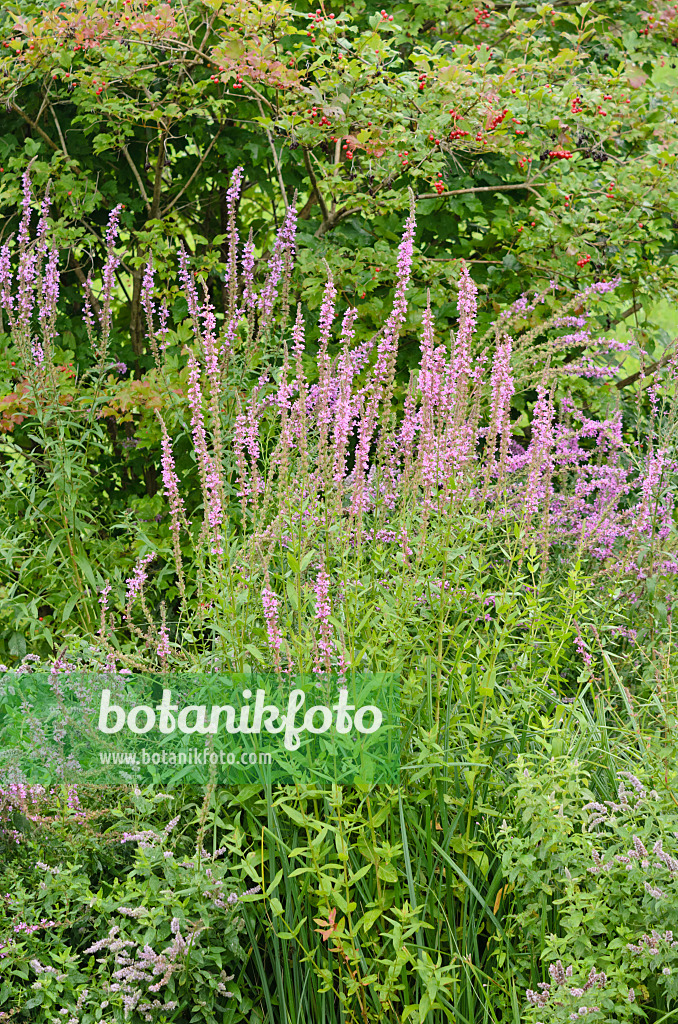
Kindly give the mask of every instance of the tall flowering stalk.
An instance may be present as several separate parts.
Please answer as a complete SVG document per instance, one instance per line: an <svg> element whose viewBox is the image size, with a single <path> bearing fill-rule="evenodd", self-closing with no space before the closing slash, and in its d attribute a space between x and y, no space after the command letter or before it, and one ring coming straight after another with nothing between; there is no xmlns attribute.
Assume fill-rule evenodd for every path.
<svg viewBox="0 0 678 1024"><path fill-rule="evenodd" d="M155 305L153 297L154 289L154 269L152 257L149 257L142 281L141 296L142 305L144 309L147 325L147 331L146 336L149 342L157 366L161 366L161 359L154 322Z"/></svg>
<svg viewBox="0 0 678 1024"><path fill-rule="evenodd" d="M270 581L267 577L266 586L262 589L261 597L266 625L268 642L274 661L276 672L281 673L280 649L282 644L282 634L280 630L278 618L279 614L279 601L277 596L270 586Z"/></svg>
<svg viewBox="0 0 678 1024"><path fill-rule="evenodd" d="M125 613L127 624L138 637L147 639L142 632L134 623L132 617L133 606L137 600L139 601L145 618L152 631L155 632L154 624L145 600L144 588L148 578L148 566L156 557L155 552L150 552L137 561L131 577L126 580L127 584L125 606Z"/></svg>
<svg viewBox="0 0 678 1024"><path fill-rule="evenodd" d="M509 335L505 334L496 350L492 367L490 383L490 402L489 423L486 436L486 463L484 487L485 495L488 489L490 478L496 475L501 485L505 477L507 456L511 438L510 425L510 406L515 390L511 369L512 342ZM499 445L499 457L497 463L496 458L497 441Z"/></svg>
<svg viewBox="0 0 678 1024"><path fill-rule="evenodd" d="M351 508L352 514L357 516L366 510L368 502L366 491L366 476L368 469L369 450L377 424L380 402L390 405L396 361L397 347L400 330L406 319L407 309L406 293L411 274L415 228L414 195L410 193L410 213L398 251L397 278L393 307L385 326L382 338L377 347L377 354L368 389L369 396L360 422L355 460L353 498Z"/></svg>
<svg viewBox="0 0 678 1024"><path fill-rule="evenodd" d="M160 424L162 433L162 475L165 494L168 501L170 513L170 525L177 575L178 585L182 601L185 605L185 585L180 540L180 531L182 526L189 533L190 525L186 516L183 500L179 492L179 483L176 472L171 440L168 433L166 425L160 413L156 410L156 416Z"/></svg>
<svg viewBox="0 0 678 1024"><path fill-rule="evenodd" d="M330 461L327 449L329 430L334 416L329 402L335 397L333 383L330 379L330 360L327 352L335 309L336 289L328 267L328 279L325 289L320 312L319 324L320 328L319 349L317 359L319 381L314 395L316 407L315 416L319 429L318 452L318 475L324 489L329 486L329 471Z"/></svg>
<svg viewBox="0 0 678 1024"><path fill-rule="evenodd" d="M211 550L212 555L222 556L224 551L222 534L223 508L221 495L223 491L220 469L217 459L208 453L207 438L202 409L203 397L200 382L200 367L192 352L189 357L189 384L188 397L191 414L191 424L194 447L197 456L203 492L205 517L210 538Z"/></svg>
<svg viewBox="0 0 678 1024"><path fill-rule="evenodd" d="M259 316L257 339L261 338L270 327L270 322L275 300L278 294L278 286L284 274L288 274L296 249L296 231L297 215L294 205L289 205L284 222L278 231L269 263L269 274L257 301Z"/></svg>
<svg viewBox="0 0 678 1024"><path fill-rule="evenodd" d="M332 648L330 616L331 612L331 606L329 593L330 587L330 578L324 566L320 565L314 585L315 605L315 617L319 624L320 634L317 645L318 651L314 665L315 672L321 672L323 667L328 674L331 669L331 656Z"/></svg>
<svg viewBox="0 0 678 1024"><path fill-rule="evenodd" d="M116 272L121 260L115 255L114 247L119 233L119 223L122 207L122 203L115 207L110 216L106 234L106 258L102 272L102 291L99 300L101 332L100 341L94 345L98 360L99 373L103 369L108 351L112 321L112 311L111 306L116 277Z"/></svg>
<svg viewBox="0 0 678 1024"><path fill-rule="evenodd" d="M553 467L552 454L554 438L553 429L553 414L552 395L541 385L538 390L538 399L534 409L532 427L532 437L527 455L529 470L524 505L527 515L534 515L538 510L539 504L547 499L551 489L551 475Z"/></svg>
<svg viewBox="0 0 678 1024"><path fill-rule="evenodd" d="M355 370L350 351L350 345L355 333L355 321L359 312L354 308L349 308L344 315L341 334L342 348L338 368L338 390L333 425L333 452L334 456L333 473L333 481L335 485L341 484L346 472L346 462L347 446L355 418L355 409L351 390Z"/></svg>
<svg viewBox="0 0 678 1024"><path fill-rule="evenodd" d="M228 315L233 317L236 309L237 291L237 263L239 236L236 224L236 210L241 193L243 177L243 167L236 167L232 175L231 181L226 196L227 217L228 225L228 260L224 283L228 288Z"/></svg>

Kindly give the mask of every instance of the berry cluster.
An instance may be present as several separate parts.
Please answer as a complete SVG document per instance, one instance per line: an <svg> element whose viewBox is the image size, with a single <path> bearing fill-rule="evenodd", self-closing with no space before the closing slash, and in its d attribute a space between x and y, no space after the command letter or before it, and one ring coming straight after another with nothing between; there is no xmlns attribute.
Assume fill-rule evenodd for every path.
<svg viewBox="0 0 678 1024"><path fill-rule="evenodd" d="M314 120L319 117L319 113L316 106L313 106L307 113L309 120L309 124L313 124ZM323 115L317 123L318 126L330 125L331 123L329 119L324 115Z"/></svg>
<svg viewBox="0 0 678 1024"><path fill-rule="evenodd" d="M386 11L381 9L380 13L382 17L382 20L393 21L394 19L393 15L388 15Z"/></svg>
<svg viewBox="0 0 678 1024"><path fill-rule="evenodd" d="M582 267L589 263L591 259L591 255L586 255L581 257L577 261L577 266Z"/></svg>
<svg viewBox="0 0 678 1024"><path fill-rule="evenodd" d="M492 12L488 9L473 7L475 24L481 27L489 27L489 18Z"/></svg>
<svg viewBox="0 0 678 1024"><path fill-rule="evenodd" d="M428 137L429 142L433 142L436 146L440 145L441 140L440 139L435 137L431 132Z"/></svg>
<svg viewBox="0 0 678 1024"><path fill-rule="evenodd" d="M582 112L583 108L581 104L581 97L577 96L571 103L571 113L577 113Z"/></svg>
<svg viewBox="0 0 678 1024"><path fill-rule="evenodd" d="M422 73L419 77L419 85L418 87L419 91L423 91L425 87L427 77L426 73Z"/></svg>
<svg viewBox="0 0 678 1024"><path fill-rule="evenodd" d="M553 159L571 159L573 155L571 151L565 150L561 147L557 148L548 152L549 157Z"/></svg>
<svg viewBox="0 0 678 1024"><path fill-rule="evenodd" d="M524 168L525 164L528 164L532 162L532 157L522 157L519 161L519 165L520 169Z"/></svg>
<svg viewBox="0 0 678 1024"><path fill-rule="evenodd" d="M648 15L646 14L648 24L646 28L639 31L639 34L648 36L651 30L655 28L655 24L656 19L655 15L650 14Z"/></svg>
<svg viewBox="0 0 678 1024"><path fill-rule="evenodd" d="M405 167L409 163L408 156L409 151L403 151L398 153L399 158L400 156L402 166Z"/></svg>
<svg viewBox="0 0 678 1024"><path fill-rule="evenodd" d="M460 138L469 135L470 132L459 129L454 129L449 133L449 138L452 140Z"/></svg>
<svg viewBox="0 0 678 1024"><path fill-rule="evenodd" d="M310 16L311 20L310 29L305 33L311 40L311 42L315 42L317 37L313 34L316 28L323 28L323 23L327 20L334 20L335 16L334 14L330 14L327 18L325 18L321 9L316 9L315 13Z"/></svg>
<svg viewBox="0 0 678 1024"><path fill-rule="evenodd" d="M504 120L508 113L508 108L505 108L500 112L494 115L489 122L486 127L486 131L491 131L500 124Z"/></svg>

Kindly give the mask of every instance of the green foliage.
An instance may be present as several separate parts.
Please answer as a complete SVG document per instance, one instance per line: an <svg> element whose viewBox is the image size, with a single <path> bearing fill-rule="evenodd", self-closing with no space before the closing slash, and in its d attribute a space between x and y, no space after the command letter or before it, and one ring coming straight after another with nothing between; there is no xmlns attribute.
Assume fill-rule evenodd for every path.
<svg viewBox="0 0 678 1024"><path fill-rule="evenodd" d="M301 363L310 387L319 381L316 316L331 268L339 313L358 306L356 345L382 328L390 307L398 240L412 187L416 203L415 267L391 402L401 417L428 291L441 336L456 319L457 258L465 258L480 289L480 335L520 293L557 283L574 296L591 280L621 276L621 286L595 314L600 332L629 324L641 346L614 387L565 376L579 349L555 352L542 326L554 310L548 301L517 326L530 343L517 353L524 386L512 404L512 436L529 442L539 374L554 364L556 402L569 395L586 420L621 411L627 463L648 435L666 460L652 500L655 515L675 473L675 383L669 362L671 335L658 332L649 312L659 295L675 301L675 17L671 5L640 3L403 3L384 13L360 2L328 8L263 2L44 4L15 0L0 11L0 213L14 255L22 175L29 163L38 192L51 179L62 291L49 379L42 389L4 321L0 322L0 659L26 673L36 661L103 667L108 656L134 667L156 664L161 627L167 627L173 665L250 671L275 661L260 596L270 586L289 657L308 670L320 659L319 565L344 588L327 619L348 666L400 672L404 750L400 787L173 790L172 794L52 789L29 795L0 776L0 1021L122 1024L124 992L110 988L117 965L106 936L117 926L138 958L146 944L159 954L194 936L156 997L161 1024L378 1024L560 1023L585 1008L592 1020L668 1022L676 1014L676 898L675 659L672 618L674 530L626 546L621 572L588 558L574 543L551 544L536 519L489 525L472 501L426 511L416 489L394 510L377 503L359 543L341 517L310 523L303 459L253 507L244 501L231 439L254 391L261 398L260 453L247 466L272 481L280 427L268 406L281 382L289 325L255 341L245 318L237 328L216 416L206 397L204 414L223 437L225 559L207 554L201 474L191 438L188 357L197 351L196 332L173 268L180 241L212 298L221 330L230 311L228 190L232 169L246 167L238 223L254 237L257 276L263 279L286 207L297 192L300 233L289 297L312 327ZM113 324L105 359L92 343L82 316L83 288L102 304L106 219L119 202L124 246L112 296ZM177 550L160 478L158 412L169 432L189 525L177 540L186 591L175 570ZM149 250L171 318L162 359L155 361L143 319L142 282ZM127 612L125 582L146 554L154 553L141 599ZM314 467L323 450L314 434L305 456ZM223 907L223 893L262 890ZM551 984L543 1007L525 998ZM557 985L558 960L574 971ZM102 622L101 590L112 586ZM408 541L378 539L380 529ZM137 1005L128 1020L147 1020Z"/></svg>

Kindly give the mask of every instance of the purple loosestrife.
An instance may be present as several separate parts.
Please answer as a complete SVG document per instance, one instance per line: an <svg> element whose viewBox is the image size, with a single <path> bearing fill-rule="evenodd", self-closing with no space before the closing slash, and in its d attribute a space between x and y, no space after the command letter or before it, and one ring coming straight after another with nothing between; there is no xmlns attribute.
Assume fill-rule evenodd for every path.
<svg viewBox="0 0 678 1024"><path fill-rule="evenodd" d="M192 352L189 355L189 386L188 395L191 412L191 423L194 448L198 459L204 501L205 517L209 530L211 541L211 554L219 556L223 555L223 543L221 527L223 520L223 509L221 497L222 483L216 458L212 458L208 451L202 408L203 395L200 385L200 367Z"/></svg>
<svg viewBox="0 0 678 1024"><path fill-rule="evenodd" d="M296 317L292 332L296 378L294 386L294 390L298 393L298 397L291 411L292 431L297 441L301 464L301 479L306 481L308 473L308 450L307 401L308 387L303 364L303 355L305 347L305 324L301 311L301 304L298 304Z"/></svg>
<svg viewBox="0 0 678 1024"><path fill-rule="evenodd" d="M147 331L146 336L149 341L154 357L157 366L160 367L160 356L154 324L154 320L155 304L153 295L154 287L154 270L152 256L150 256L142 280L141 299L145 314L147 325Z"/></svg>
<svg viewBox="0 0 678 1024"><path fill-rule="evenodd" d="M270 326L270 320L275 300L278 294L277 287L280 281L284 268L286 255L291 261L295 252L296 222L296 211L294 206L289 206L284 222L277 234L272 253L269 262L269 275L258 297L259 320L257 337L261 337Z"/></svg>
<svg viewBox="0 0 678 1024"><path fill-rule="evenodd" d="M94 351L96 344L94 338L95 321L92 309L92 282L91 273L89 273L85 285L84 294L83 317L90 345Z"/></svg>
<svg viewBox="0 0 678 1024"><path fill-rule="evenodd" d="M101 638L105 637L108 631L107 617L108 607L108 596L111 591L111 586L110 581L107 581L105 586L100 594L99 601L101 607L100 620L100 627L98 634Z"/></svg>
<svg viewBox="0 0 678 1024"><path fill-rule="evenodd" d="M271 461L271 465L277 465L279 469L279 480L281 497L287 494L289 479L289 459L293 445L290 414L291 407L291 399L294 389L293 385L289 381L289 355L287 343L283 341L283 364L278 384L278 390L273 400L280 417L280 427L279 442Z"/></svg>
<svg viewBox="0 0 678 1024"><path fill-rule="evenodd" d="M29 249L32 193L29 173L27 169L22 176L23 195L22 204L22 215L18 235L19 261L17 273L18 292L16 308L16 318L12 325L15 329L15 339L28 373L30 373L33 365L42 363L42 349L38 355L31 343L31 319L34 301L34 285L36 274L37 250Z"/></svg>
<svg viewBox="0 0 678 1024"><path fill-rule="evenodd" d="M0 250L0 303L9 316L11 322L13 318L14 306L14 298L12 294L12 285L13 277L11 269L11 262L9 246L5 243Z"/></svg>
<svg viewBox="0 0 678 1024"><path fill-rule="evenodd" d="M473 456L476 443L476 426L473 415L469 416L468 402L472 383L480 384L479 374L481 363L474 374L471 364L471 344L476 325L477 305L477 290L466 265L462 262L462 271L460 279L457 305L459 317L459 325L454 341L453 352L443 390L442 407L447 416L447 425L444 432L443 445L445 463L444 482L452 481L464 474L469 460Z"/></svg>
<svg viewBox="0 0 678 1024"><path fill-rule="evenodd" d="M355 411L351 391L354 372L354 368L349 347L355 333L354 326L358 311L354 308L349 308L344 315L341 338L342 346L338 368L338 394L334 412L333 435L334 464L333 471L333 478L335 485L340 485L346 473L346 451L355 418Z"/></svg>
<svg viewBox="0 0 678 1024"><path fill-rule="evenodd" d="M241 408L239 396L237 396L238 411L235 421L233 435L233 448L235 453L238 472L238 481L239 489L236 494L240 498L244 514L246 508L247 500L251 493L251 489L248 480L248 469L245 454L247 427L247 419Z"/></svg>
<svg viewBox="0 0 678 1024"><path fill-rule="evenodd" d="M280 652L282 640L278 618L279 599L270 586L270 582L267 578L266 584L261 593L262 604L266 623L268 642L274 661L276 671L279 675L281 671Z"/></svg>
<svg viewBox="0 0 678 1024"><path fill-rule="evenodd" d="M217 402L221 391L221 377L219 367L216 333L216 320L214 308L211 303L206 283L203 281L204 302L199 311L202 322L202 340L205 365L212 399Z"/></svg>
<svg viewBox="0 0 678 1024"><path fill-rule="evenodd" d="M237 261L239 238L236 222L236 210L239 202L243 178L243 168L239 166L233 170L230 184L226 194L226 200L228 231L228 257L224 283L228 288L229 295L228 312L232 317L235 311L237 292Z"/></svg>
<svg viewBox="0 0 678 1024"><path fill-rule="evenodd" d="M489 426L486 441L487 474L486 487L490 476L496 473L502 478L505 472L507 455L511 438L510 429L510 407L515 388L511 372L512 341L508 334L504 336L495 353L491 372L490 387L491 394ZM497 467L495 462L496 440L499 439L499 462Z"/></svg>
<svg viewBox="0 0 678 1024"><path fill-rule="evenodd" d="M410 214L406 222L404 233L399 246L397 265L397 280L392 311L385 326L383 338L377 349L377 357L373 372L373 380L389 395L392 384L399 336L407 316L407 300L406 295L410 280L412 270L414 239L416 224L414 205L414 196L410 192Z"/></svg>
<svg viewBox="0 0 678 1024"><path fill-rule="evenodd" d="M127 584L126 601L127 605L132 605L137 598L141 596L144 585L148 578L146 570L151 561L155 559L155 554L151 552L140 559L135 566L132 577L127 579Z"/></svg>
<svg viewBox="0 0 678 1024"><path fill-rule="evenodd" d="M403 480L409 480L414 457L414 444L417 433L420 429L421 415L416 406L414 380L412 376L410 382L404 404L403 418L399 429L398 438L399 451L403 461Z"/></svg>
<svg viewBox="0 0 678 1024"><path fill-rule="evenodd" d="M260 452L259 439L258 435L259 429L257 414L257 398L263 384L262 380L258 385L254 387L248 405L246 414L243 414L238 397L238 414L236 418L234 433L234 445L239 472L241 490L238 495L245 501L249 497L254 507L257 508L258 496L263 490L263 484L259 478L258 460ZM247 480L248 475L246 462L244 454L246 449L249 456L251 469L251 485Z"/></svg>
<svg viewBox="0 0 678 1024"><path fill-rule="evenodd" d="M383 401L385 408L389 408L395 370L398 341L401 328L406 321L407 309L406 294L410 279L412 267L415 226L414 195L410 191L410 214L399 246L397 268L397 279L393 307L384 329L382 338L377 347L376 359L367 388L369 395L359 423L353 480L354 486L351 508L351 515L359 515L367 509L369 500L366 490L366 474L368 469L369 451L378 421L379 404Z"/></svg>
<svg viewBox="0 0 678 1024"><path fill-rule="evenodd" d="M160 326L157 331L158 336L162 339L159 344L159 348L163 353L167 348L169 343L166 337L170 330L167 324L169 313L166 299L163 297L160 307L159 316Z"/></svg>
<svg viewBox="0 0 678 1024"><path fill-rule="evenodd" d="M314 669L317 673L321 672L323 667L329 674L331 667L330 659L332 648L330 616L331 612L331 605L329 596L330 578L324 566L320 565L314 586L315 602L315 618L319 622L320 636L318 643L318 651L323 660L323 666L320 662L320 657L316 657Z"/></svg>
<svg viewBox="0 0 678 1024"><path fill-rule="evenodd" d="M424 490L424 502L429 504L433 493L440 481L441 468L440 461L440 431L437 426L439 414L448 411L441 408L443 399L442 383L445 366L445 351L443 346L435 346L433 318L430 306L430 293L427 293L427 304L422 323L421 360L419 378L419 389L421 400L421 407L417 420L410 408L410 432L413 438L417 424L420 428L418 454L420 466L420 477Z"/></svg>
<svg viewBox="0 0 678 1024"><path fill-rule="evenodd" d="M111 303L116 277L116 271L120 264L120 260L115 256L114 247L119 231L119 222L122 204L118 204L111 213L106 234L106 248L107 254L102 273L102 291L99 302L101 311L99 315L102 331L97 353L101 367L107 354L112 318Z"/></svg>
<svg viewBox="0 0 678 1024"><path fill-rule="evenodd" d="M233 343L237 330L242 310L236 309L234 313L229 316L227 324L221 333L221 345L219 355L222 365L225 365L228 358L231 354L233 350Z"/></svg>
<svg viewBox="0 0 678 1024"><path fill-rule="evenodd" d="M248 239L243 249L243 254L241 260L241 264L243 284L243 303L248 315L252 314L256 305L256 298L254 290L254 267L255 263L254 248L252 230L250 229Z"/></svg>
<svg viewBox="0 0 678 1024"><path fill-rule="evenodd" d="M166 669L167 659L170 657L171 651L169 640L169 632L164 622L159 629L159 641L156 650L157 657L159 658L164 669Z"/></svg>
<svg viewBox="0 0 678 1024"><path fill-rule="evenodd" d="M216 319L214 309L210 301L207 286L203 281L204 303L200 310L203 328L202 333L203 350L207 375L209 383L210 403L214 456L212 461L213 467L220 467L223 463L223 444L222 440L220 402L221 392L221 370L219 364ZM217 473L218 499L221 508L225 504L225 499L221 474Z"/></svg>
<svg viewBox="0 0 678 1024"><path fill-rule="evenodd" d="M136 600L140 601L146 620L153 625L144 600L144 586L148 578L147 571L148 565L156 558L155 553L151 552L139 559L133 571L132 577L127 579L126 604L126 621L140 639L143 635L132 622L132 607Z"/></svg>
<svg viewBox="0 0 678 1024"><path fill-rule="evenodd" d="M319 429L318 454L318 464L319 476L324 488L328 490L329 480L329 462L327 450L329 429L333 414L330 402L335 382L330 379L330 360L327 351L335 309L336 289L328 266L328 278L324 292L319 321L320 331L317 361L319 382L318 381L315 415L315 421Z"/></svg>
<svg viewBox="0 0 678 1024"><path fill-rule="evenodd" d="M191 319L193 329L199 337L200 331L199 306L197 293L194 278L188 267L188 257L185 249L182 243L179 252L179 276L184 289L184 293L187 301L189 315Z"/></svg>
<svg viewBox="0 0 678 1024"><path fill-rule="evenodd" d="M661 489L662 481L676 471L675 463L667 455L665 451L661 450L649 456L642 481L642 493L640 506L637 512L637 527L640 532L663 540L669 534L672 525L673 501L672 495L668 494L661 501Z"/></svg>
<svg viewBox="0 0 678 1024"><path fill-rule="evenodd" d="M32 351L37 364L41 364L46 357L51 367L51 353L53 341L56 337L56 321L59 292L58 253L56 249L49 250L47 238L48 216L51 203L48 182L41 206L41 216L38 226L36 242L38 255L36 273L40 290L40 297L38 303L38 315L42 336L42 347L36 339L32 343ZM43 263L47 256L46 267Z"/></svg>
<svg viewBox="0 0 678 1024"><path fill-rule="evenodd" d="M156 414L161 426L162 434L162 470L164 490L169 502L171 523L170 530L178 536L182 524L188 533L190 525L186 517L184 505L178 489L178 479L176 473L171 441L164 420L156 409Z"/></svg>
<svg viewBox="0 0 678 1024"><path fill-rule="evenodd" d="M528 515L536 514L541 501L545 498L547 489L551 487L550 478L552 467L553 429L553 410L551 396L541 385L538 389L538 398L534 409L532 425L532 438L528 450L529 474L524 502L524 508Z"/></svg>

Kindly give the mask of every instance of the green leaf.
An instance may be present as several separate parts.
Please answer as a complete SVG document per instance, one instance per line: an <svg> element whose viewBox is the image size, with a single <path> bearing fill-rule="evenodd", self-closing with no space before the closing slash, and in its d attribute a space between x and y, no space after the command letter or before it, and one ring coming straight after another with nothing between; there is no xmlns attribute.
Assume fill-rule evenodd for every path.
<svg viewBox="0 0 678 1024"><path fill-rule="evenodd" d="M261 664L267 664L267 660L265 656L262 652L256 645L250 643L245 645L245 649Z"/></svg>
<svg viewBox="0 0 678 1024"><path fill-rule="evenodd" d="M62 612L61 623L65 622L70 616L81 595L77 593L70 597L66 603Z"/></svg>
<svg viewBox="0 0 678 1024"><path fill-rule="evenodd" d="M382 908L376 908L366 912L356 926L356 930L362 928L365 933L369 932L375 923L382 915Z"/></svg>
<svg viewBox="0 0 678 1024"><path fill-rule="evenodd" d="M391 863L382 862L378 864L377 873L380 879L380 880L395 884L398 880L398 875L396 869Z"/></svg>
<svg viewBox="0 0 678 1024"><path fill-rule="evenodd" d="M298 596L297 591L293 584L291 580L286 580L286 591L291 605L296 612L299 608Z"/></svg>

